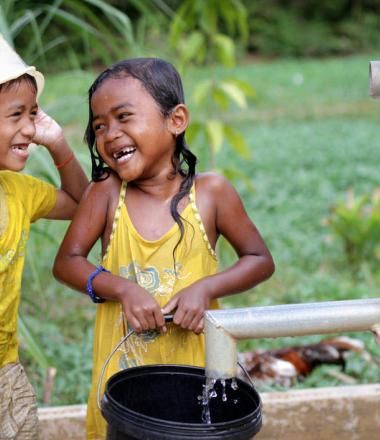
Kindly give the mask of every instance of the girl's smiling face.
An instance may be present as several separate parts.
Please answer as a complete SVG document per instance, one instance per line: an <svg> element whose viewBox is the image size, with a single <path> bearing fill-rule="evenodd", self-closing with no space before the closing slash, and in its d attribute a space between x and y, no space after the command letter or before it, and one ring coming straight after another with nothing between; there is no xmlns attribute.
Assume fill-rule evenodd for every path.
<svg viewBox="0 0 380 440"><path fill-rule="evenodd" d="M136 182L156 178L160 176L166 176L173 170L172 157L175 147L175 134L170 126L169 117L165 117L156 101L143 86L140 81L130 76L120 78L111 78L106 80L94 93L91 99L91 107L93 116L92 125L96 138L96 148L103 159L123 180Z"/></svg>
<svg viewBox="0 0 380 440"><path fill-rule="evenodd" d="M0 92L0 169L6 169L14 171L20 171L24 168L29 155L28 151L28 147L32 140L35 133L35 127L34 120L37 113L38 107L36 100L36 91L31 84L24 80L19 83L13 84L8 87L3 88Z"/></svg>

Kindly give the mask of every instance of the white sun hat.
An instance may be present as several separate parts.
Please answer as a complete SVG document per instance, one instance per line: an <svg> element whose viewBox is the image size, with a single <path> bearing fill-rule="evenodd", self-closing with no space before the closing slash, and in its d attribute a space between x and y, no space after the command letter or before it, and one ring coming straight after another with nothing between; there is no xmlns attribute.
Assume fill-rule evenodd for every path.
<svg viewBox="0 0 380 440"><path fill-rule="evenodd" d="M44 76L33 66L28 66L20 57L8 43L0 33L0 84L4 83L17 78L25 74L27 74L35 78L37 85L37 98L41 93L44 86Z"/></svg>

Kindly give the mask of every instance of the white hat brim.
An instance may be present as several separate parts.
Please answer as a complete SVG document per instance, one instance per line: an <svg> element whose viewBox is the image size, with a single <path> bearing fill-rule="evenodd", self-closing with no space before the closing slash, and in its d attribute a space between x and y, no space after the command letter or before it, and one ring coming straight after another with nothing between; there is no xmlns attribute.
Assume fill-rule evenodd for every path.
<svg viewBox="0 0 380 440"><path fill-rule="evenodd" d="M3 84L9 81L14 80L25 74L27 74L35 78L37 85L37 97L39 97L43 90L45 81L42 73L36 70L35 66L27 66L24 62L14 50L10 46L6 41L0 33L0 52L1 56L0 71L0 84Z"/></svg>

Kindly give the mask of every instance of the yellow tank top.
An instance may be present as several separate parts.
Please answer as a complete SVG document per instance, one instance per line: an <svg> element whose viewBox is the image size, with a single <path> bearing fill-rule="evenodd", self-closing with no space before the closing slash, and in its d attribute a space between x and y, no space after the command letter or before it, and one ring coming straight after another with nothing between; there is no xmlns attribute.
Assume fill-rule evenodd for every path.
<svg viewBox="0 0 380 440"><path fill-rule="evenodd" d="M184 236L177 248L174 261L173 250L180 237L179 227L176 223L160 239L152 241L144 239L137 231L130 219L125 201L126 182L122 182L118 206L116 210L109 244L102 261L103 266L114 274L124 277L137 283L153 295L162 308L176 293L200 279L217 272L217 261L215 253L209 242L196 205L195 184L189 193L189 202L181 214L184 226ZM101 390L102 395L106 380L119 370L132 366L151 364L186 364L196 366L204 366L205 349L203 336L180 328L170 323L166 334L151 332L139 336L133 335L113 356L105 372ZM87 440L105 439L105 422L97 407L96 398L97 386L102 368L111 351L125 335L128 325L123 316L120 303L107 301L98 305L94 333L94 340L92 386L89 398L87 416ZM218 308L218 302L214 301L210 308Z"/></svg>

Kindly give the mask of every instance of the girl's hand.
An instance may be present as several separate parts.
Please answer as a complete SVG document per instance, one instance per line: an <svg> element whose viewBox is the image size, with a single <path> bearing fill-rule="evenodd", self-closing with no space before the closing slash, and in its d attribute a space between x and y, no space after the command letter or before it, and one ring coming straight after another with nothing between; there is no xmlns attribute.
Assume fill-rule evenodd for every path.
<svg viewBox="0 0 380 440"><path fill-rule="evenodd" d="M168 314L171 312L175 311L173 318L173 323L182 327L181 328L190 330L199 335L203 331L204 323L204 312L209 308L210 300L209 294L204 283L198 282L178 292L162 309L163 314Z"/></svg>
<svg viewBox="0 0 380 440"><path fill-rule="evenodd" d="M124 313L129 324L134 329L136 333L140 333L144 331L153 330L157 330L161 332L166 332L165 321L163 314L160 307L151 294L137 284L130 282L127 288L121 296L121 301Z"/></svg>
<svg viewBox="0 0 380 440"><path fill-rule="evenodd" d="M57 145L64 140L63 130L59 124L52 118L39 108L36 117L34 121L35 122L36 132L32 142L45 146L52 153L57 146Z"/></svg>

